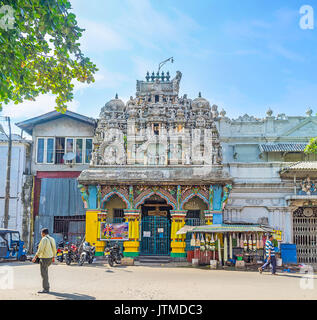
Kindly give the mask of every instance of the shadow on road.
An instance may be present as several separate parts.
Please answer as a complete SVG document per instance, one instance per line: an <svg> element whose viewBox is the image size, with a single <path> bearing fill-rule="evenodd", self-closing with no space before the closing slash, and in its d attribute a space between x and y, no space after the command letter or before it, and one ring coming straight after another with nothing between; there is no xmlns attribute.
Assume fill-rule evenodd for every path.
<svg viewBox="0 0 317 320"><path fill-rule="evenodd" d="M96 298L95 297L83 294L73 293L74 294L68 293L64 293L52 292L47 293L50 295L53 295L59 298L59 299L70 300L96 300Z"/></svg>

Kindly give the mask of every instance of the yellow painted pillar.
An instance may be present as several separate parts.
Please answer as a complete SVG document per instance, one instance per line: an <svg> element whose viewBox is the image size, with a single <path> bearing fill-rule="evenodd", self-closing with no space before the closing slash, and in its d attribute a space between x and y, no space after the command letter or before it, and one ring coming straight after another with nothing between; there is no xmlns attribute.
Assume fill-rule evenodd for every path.
<svg viewBox="0 0 317 320"><path fill-rule="evenodd" d="M140 220L140 210L138 209L125 209L124 212L125 216L125 220L129 223L129 241L125 241L124 244L124 250L123 255L126 257L134 257L139 255L139 249L140 241L139 243L140 234L139 236Z"/></svg>
<svg viewBox="0 0 317 320"><path fill-rule="evenodd" d="M104 249L105 243L104 241L100 241L100 214L102 213L100 209L86 209L86 230L85 237L87 242L96 247L96 256L103 256L104 254ZM103 212L104 215L107 212Z"/></svg>
<svg viewBox="0 0 317 320"><path fill-rule="evenodd" d="M171 229L171 257L186 257L185 246L186 248L185 238L186 240L186 234L180 235L176 234L178 230L182 228L185 224L186 210L171 210L171 224L172 222Z"/></svg>

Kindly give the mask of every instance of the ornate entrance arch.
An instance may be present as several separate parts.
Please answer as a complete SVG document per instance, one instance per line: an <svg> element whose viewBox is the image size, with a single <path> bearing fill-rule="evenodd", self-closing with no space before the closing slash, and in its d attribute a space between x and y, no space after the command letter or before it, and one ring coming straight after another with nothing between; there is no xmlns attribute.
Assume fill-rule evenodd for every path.
<svg viewBox="0 0 317 320"><path fill-rule="evenodd" d="M197 197L201 199L207 206L208 209L209 202L207 198L201 194L199 193L196 194L191 194L181 202L181 208L179 209L183 210L184 209L184 205L192 199L192 198Z"/></svg>
<svg viewBox="0 0 317 320"><path fill-rule="evenodd" d="M125 196L119 192L117 191L111 191L111 192L107 194L102 198L101 203L101 208L103 208L104 204L110 200L114 195L116 195L126 204L126 208L128 208L129 204L129 202Z"/></svg>
<svg viewBox="0 0 317 320"><path fill-rule="evenodd" d="M139 208L140 205L144 204L145 201L149 198L154 195L158 195L159 196L163 199L166 200L167 204L172 206L173 210L176 210L177 206L176 201L170 193L165 190L161 188L150 188L145 190L140 194L140 195L136 197L135 202L135 208Z"/></svg>

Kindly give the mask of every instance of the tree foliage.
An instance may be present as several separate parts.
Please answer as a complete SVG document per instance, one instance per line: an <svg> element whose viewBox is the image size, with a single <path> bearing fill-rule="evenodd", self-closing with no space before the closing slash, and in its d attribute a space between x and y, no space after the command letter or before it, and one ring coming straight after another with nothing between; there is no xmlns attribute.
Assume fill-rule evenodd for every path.
<svg viewBox="0 0 317 320"><path fill-rule="evenodd" d="M17 104L27 100L34 100L40 94L53 93L56 97L56 109L64 113L67 108L67 103L73 99L73 80L90 83L94 81L93 75L97 70L96 66L80 50L79 40L84 30L77 25L76 16L70 12L71 6L69 0L0 0L0 112L3 105L12 101Z"/></svg>
<svg viewBox="0 0 317 320"><path fill-rule="evenodd" d="M317 154L317 137L313 138L312 138L307 146L305 147L304 152L308 154Z"/></svg>

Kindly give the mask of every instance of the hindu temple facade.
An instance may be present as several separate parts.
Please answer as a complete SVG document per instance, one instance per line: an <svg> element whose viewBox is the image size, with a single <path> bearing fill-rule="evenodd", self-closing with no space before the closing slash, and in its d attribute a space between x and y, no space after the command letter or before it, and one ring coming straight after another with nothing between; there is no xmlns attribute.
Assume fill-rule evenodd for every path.
<svg viewBox="0 0 317 320"><path fill-rule="evenodd" d="M179 96L179 87L182 75L179 71L172 80L168 74L147 75L145 81L137 81L136 94L126 104L117 97L107 103L101 110L93 142L93 151L89 169L83 170L78 179L86 213L86 239L96 245L97 254L102 255L106 243L100 239L100 223L107 221L111 222L124 221L129 223L129 240L124 242L124 257L136 257L140 255L165 255L175 258L186 258L186 245L185 236L175 234L180 228L189 223L210 224L219 224L223 222L223 214L232 186L232 179L226 170L223 170L223 156L217 125L220 119L216 104L210 107L210 103L199 94L198 98L192 100L186 96Z"/></svg>

